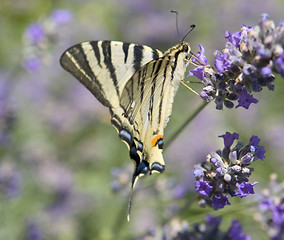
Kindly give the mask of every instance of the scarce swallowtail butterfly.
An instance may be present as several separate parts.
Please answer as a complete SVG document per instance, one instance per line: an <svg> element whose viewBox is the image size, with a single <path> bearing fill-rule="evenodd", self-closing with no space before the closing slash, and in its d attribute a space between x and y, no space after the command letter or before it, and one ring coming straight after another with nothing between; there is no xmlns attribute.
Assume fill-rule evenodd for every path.
<svg viewBox="0 0 284 240"><path fill-rule="evenodd" d="M165 169L165 164L162 153L164 142L164 130L169 120L172 110L172 106L174 98L180 83L184 79L184 75L191 56L189 43L183 41L164 52L149 47L144 45L114 41L91 41L78 44L71 47L62 54L60 61L62 67L74 76L105 106L109 108L112 124L117 131L121 140L126 143L129 150L130 157L133 161L135 166L131 186L131 191L128 209L128 220L131 206L131 198L134 186L139 177L156 172L161 174Z"/></svg>

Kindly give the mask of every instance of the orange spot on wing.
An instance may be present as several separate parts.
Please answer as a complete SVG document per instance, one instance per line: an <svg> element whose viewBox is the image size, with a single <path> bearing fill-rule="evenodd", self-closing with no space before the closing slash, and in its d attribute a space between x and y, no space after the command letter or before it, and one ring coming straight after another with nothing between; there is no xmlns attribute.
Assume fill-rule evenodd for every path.
<svg viewBox="0 0 284 240"><path fill-rule="evenodd" d="M150 143L152 143L152 147L154 147L157 143L158 140L163 139L163 135L157 135L152 138L152 142Z"/></svg>

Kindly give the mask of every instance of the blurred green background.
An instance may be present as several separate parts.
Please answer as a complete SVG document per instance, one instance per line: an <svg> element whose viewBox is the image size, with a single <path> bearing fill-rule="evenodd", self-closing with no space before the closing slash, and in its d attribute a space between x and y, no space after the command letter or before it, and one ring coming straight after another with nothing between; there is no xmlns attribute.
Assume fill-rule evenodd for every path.
<svg viewBox="0 0 284 240"><path fill-rule="evenodd" d="M232 32L239 31L242 24L253 26L258 24L261 13L268 13L276 25L283 17L283 0L198 1L128 0L83 1L73 0L66 1L50 0L0 0L0 135L0 239L145 239L143 234L154 229L159 232L176 208L195 198L192 170L194 164L203 161L208 153L222 147L223 141L217 137L227 131L240 133L240 139L247 143L252 135L257 135L266 149L265 163L257 162L253 166L255 170L251 182L259 181L256 191L260 194L263 187L267 186L270 174L276 172L283 181L284 112L283 107L284 86L282 78L277 77L274 91L265 90L255 95L260 103L251 105L249 110L239 109L216 111L214 104L209 104L164 152L167 172L158 176L145 177L139 182L134 196L131 223L125 221L132 165L125 144L120 141L116 132L110 124L108 111L75 79L60 67L59 59L64 50L76 43L88 40L117 40L147 45L164 51L179 42L175 24L175 16L169 12L173 9L179 12L179 29L183 37L193 23L198 25L187 38L194 52L199 51L198 43L203 45L210 64L214 65L213 50L224 48L226 40L224 36L226 30ZM165 142L201 103L201 99L181 85L176 98L171 119L166 129ZM241 202L237 198L224 212L223 228L228 226L232 217L239 219L244 225L245 233L252 235L252 239L267 239L259 224L253 221L253 210L244 209L239 212L229 212ZM195 203L178 215L192 224L201 220L210 209L200 209ZM40 44L32 44L28 37L28 30L31 23L39 23L46 31ZM72 14L66 22L56 23L51 16L54 9L68 9ZM180 185L189 192L182 200L174 197ZM201 85L192 83L191 87L199 91ZM253 200L257 195L246 197ZM34 57L35 61L27 62Z"/></svg>

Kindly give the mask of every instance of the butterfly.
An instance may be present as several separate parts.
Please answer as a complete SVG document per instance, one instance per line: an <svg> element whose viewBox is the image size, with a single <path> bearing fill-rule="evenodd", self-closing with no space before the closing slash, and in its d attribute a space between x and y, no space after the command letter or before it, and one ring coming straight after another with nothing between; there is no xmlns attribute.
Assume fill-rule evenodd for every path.
<svg viewBox="0 0 284 240"><path fill-rule="evenodd" d="M169 120L175 95L181 82L183 81L185 72L191 58L191 49L189 43L183 41L164 52L144 45L114 41L90 41L77 44L66 50L61 57L60 62L62 67L69 72L76 78L105 106L109 108L112 124L117 131L120 138L127 146L129 150L129 154L134 163L134 170L131 185L131 195L138 178L147 174L158 173L164 172L165 168L165 162L162 154L164 143L164 130ZM129 218L131 203L131 196L130 198L128 212L128 220Z"/></svg>

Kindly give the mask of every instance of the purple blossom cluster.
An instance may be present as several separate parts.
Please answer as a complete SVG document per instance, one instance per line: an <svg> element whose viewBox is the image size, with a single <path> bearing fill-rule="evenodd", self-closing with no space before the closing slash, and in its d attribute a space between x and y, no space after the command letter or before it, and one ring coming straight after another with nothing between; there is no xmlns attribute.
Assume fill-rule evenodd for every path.
<svg viewBox="0 0 284 240"><path fill-rule="evenodd" d="M239 141L233 146L234 141L239 138L239 134L226 132L227 133L218 137L224 138L224 149L208 154L207 157L206 162L194 166L193 173L196 179L195 186L196 184L196 190L199 194L200 198L200 205L203 206L207 205L213 207L215 210L223 208L225 205L229 205L228 196L234 197L238 195L242 198L254 193L253 186L258 182L252 183L248 182L253 169L248 166L259 158L263 161L265 151L263 146L259 145L260 139L256 136L252 136L248 145L244 146L243 142Z"/></svg>
<svg viewBox="0 0 284 240"><path fill-rule="evenodd" d="M262 227L268 234L272 240L280 240L284 238L284 182L280 183L277 179L277 175L272 173L271 177L270 185L269 183L269 188L263 190L262 199L259 205L259 209L257 213L256 219L261 223Z"/></svg>
<svg viewBox="0 0 284 240"><path fill-rule="evenodd" d="M16 114L15 107L12 103L10 98L11 86L6 78L1 76L0 79L0 149L1 149L5 146L9 145L10 141L10 134L15 124L16 118Z"/></svg>
<svg viewBox="0 0 284 240"><path fill-rule="evenodd" d="M226 240L251 240L250 236L245 235L242 227L239 221L235 220L231 220L231 224L227 230L228 231L221 230L220 227L222 221L222 217L215 217L209 214L205 218L204 223L196 224L191 229L185 221L181 222L176 219L173 220L168 224L164 226L164 235L162 239L167 240L189 240L187 239L194 240L211 239Z"/></svg>
<svg viewBox="0 0 284 240"><path fill-rule="evenodd" d="M48 17L45 18L41 21L34 22L29 25L26 30L24 38L24 45L22 54L24 59L22 65L27 71L36 72L39 70L43 62L47 62L50 57L48 57L50 45L58 38L59 34L58 27L71 21L73 17L73 13L69 10L63 9L54 9Z"/></svg>
<svg viewBox="0 0 284 240"><path fill-rule="evenodd" d="M263 87L267 87L270 91L275 89L273 83L275 79L274 73L279 74L284 78L284 18L276 28L273 21L269 19L267 14L262 14L261 19L258 25L254 27L242 25L241 31L232 33L226 32L225 37L228 41L225 48L221 51L214 51L215 59L215 69L211 66L207 64L207 59L204 53L204 47L200 45L200 51L192 60L193 64L198 66L195 69L190 71L188 77L193 75L201 80L204 86L203 91L199 94L204 100L209 101L215 99L216 109L222 110L224 106L231 109L235 106L234 101L238 100L238 104L236 107L242 107L248 109L251 103L256 103L259 101L253 97L252 92L258 92L262 91Z"/></svg>
<svg viewBox="0 0 284 240"><path fill-rule="evenodd" d="M22 185L21 182L22 178L20 172L10 163L2 160L1 164L0 165L0 196L2 197L13 198L18 197L21 192Z"/></svg>

